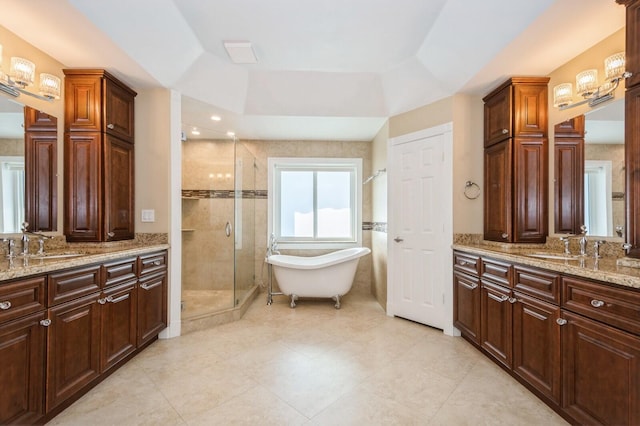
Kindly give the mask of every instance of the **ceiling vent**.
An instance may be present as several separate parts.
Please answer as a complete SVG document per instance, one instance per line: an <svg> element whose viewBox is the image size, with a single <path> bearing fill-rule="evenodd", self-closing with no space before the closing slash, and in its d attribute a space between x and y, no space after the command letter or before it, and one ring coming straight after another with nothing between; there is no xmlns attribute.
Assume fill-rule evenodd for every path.
<svg viewBox="0 0 640 426"><path fill-rule="evenodd" d="M257 59L253 50L251 43L247 41L224 41L223 43L226 50L232 62L238 64L253 64L257 63Z"/></svg>

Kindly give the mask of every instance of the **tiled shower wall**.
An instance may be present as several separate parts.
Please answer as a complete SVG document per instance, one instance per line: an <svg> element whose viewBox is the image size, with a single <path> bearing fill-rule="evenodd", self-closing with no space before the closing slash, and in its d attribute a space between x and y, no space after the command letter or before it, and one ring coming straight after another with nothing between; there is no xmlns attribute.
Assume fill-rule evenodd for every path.
<svg viewBox="0 0 640 426"><path fill-rule="evenodd" d="M227 141L190 141L183 144L183 192L182 211L183 263L182 268L183 288L191 290L232 290L234 286L234 249L237 248L236 299L255 284L254 274L255 220L255 175L254 160L250 152L243 146L237 145L235 160L239 163L238 167L243 196L238 202L238 213L242 219L237 222L234 211L234 187L235 179L233 142ZM241 238L238 246L234 247L233 231L231 237L226 237L225 228L227 221L236 225L241 222Z"/></svg>

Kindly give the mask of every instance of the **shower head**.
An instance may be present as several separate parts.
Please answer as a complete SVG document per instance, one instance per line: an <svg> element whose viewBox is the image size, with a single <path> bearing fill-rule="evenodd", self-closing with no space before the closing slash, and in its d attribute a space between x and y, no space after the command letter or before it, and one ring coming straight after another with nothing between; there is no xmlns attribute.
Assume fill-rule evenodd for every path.
<svg viewBox="0 0 640 426"><path fill-rule="evenodd" d="M364 180L362 184L364 185L366 184L380 175L380 174L385 173L386 173L386 168L382 168L384 169L378 169L375 173Z"/></svg>

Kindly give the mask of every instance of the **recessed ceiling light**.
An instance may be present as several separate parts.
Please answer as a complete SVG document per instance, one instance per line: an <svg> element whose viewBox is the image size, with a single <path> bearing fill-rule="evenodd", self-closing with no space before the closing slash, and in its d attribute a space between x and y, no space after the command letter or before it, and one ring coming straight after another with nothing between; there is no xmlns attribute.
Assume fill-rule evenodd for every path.
<svg viewBox="0 0 640 426"><path fill-rule="evenodd" d="M200 131L198 131L195 127L191 132L192 135L200 135Z"/></svg>
<svg viewBox="0 0 640 426"><path fill-rule="evenodd" d="M227 136L231 137L235 136L235 133L232 131L228 131L227 134Z"/></svg>
<svg viewBox="0 0 640 426"><path fill-rule="evenodd" d="M223 43L226 50L232 62L238 64L253 64L257 63L257 59L253 50L251 43L247 41L224 41Z"/></svg>
<svg viewBox="0 0 640 426"><path fill-rule="evenodd" d="M221 117L217 115L212 115L211 118L211 120L216 121L221 121Z"/></svg>

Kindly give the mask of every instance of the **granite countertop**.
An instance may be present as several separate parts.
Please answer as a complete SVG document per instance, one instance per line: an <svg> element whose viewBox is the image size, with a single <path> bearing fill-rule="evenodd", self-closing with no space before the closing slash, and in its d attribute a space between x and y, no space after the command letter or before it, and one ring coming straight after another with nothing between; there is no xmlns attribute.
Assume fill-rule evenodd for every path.
<svg viewBox="0 0 640 426"><path fill-rule="evenodd" d="M619 265L616 258L604 258L596 259L592 256L570 259L547 259L531 257L530 254L541 253L557 254L561 256L562 252L554 252L542 247L531 247L497 245L482 243L456 244L452 245L453 249L482 256L545 269L563 273L633 288L640 289L640 268Z"/></svg>
<svg viewBox="0 0 640 426"><path fill-rule="evenodd" d="M45 253L49 255L76 253L81 255L72 257L67 257L39 258L33 255L28 257L17 256L12 259L2 258L0 261L0 281L46 273L90 264L107 262L113 260L131 256L137 256L162 250L169 249L169 244L131 244L126 246L102 247L93 248L93 247L80 246L76 249L72 247L61 250L52 250Z"/></svg>

